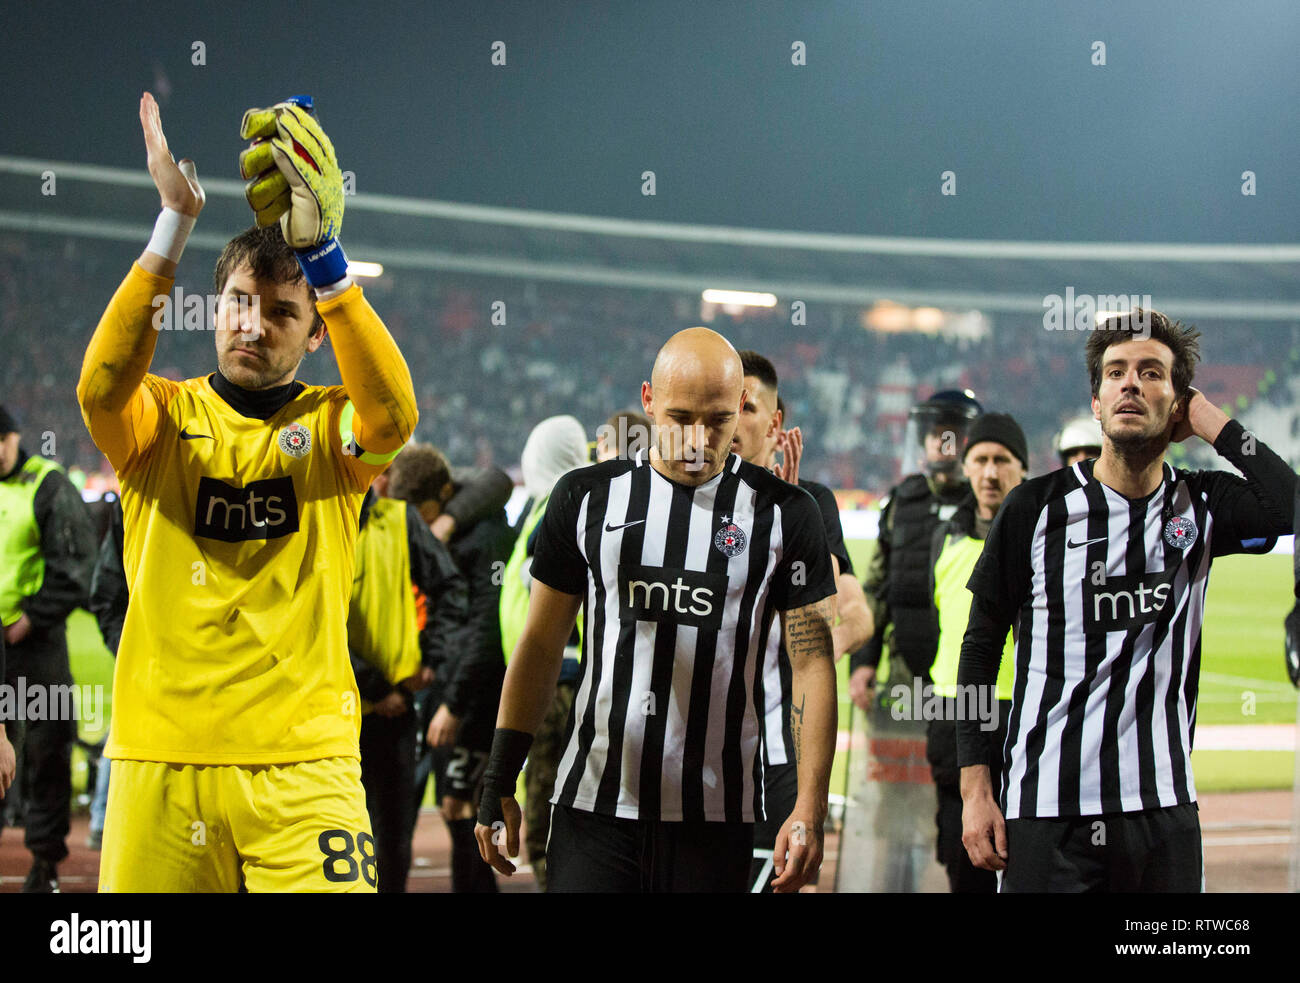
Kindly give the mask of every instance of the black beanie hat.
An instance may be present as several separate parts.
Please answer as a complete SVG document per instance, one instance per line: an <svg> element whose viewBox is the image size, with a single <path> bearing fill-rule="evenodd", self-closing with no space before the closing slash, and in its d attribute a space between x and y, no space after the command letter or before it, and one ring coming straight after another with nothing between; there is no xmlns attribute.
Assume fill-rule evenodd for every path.
<svg viewBox="0 0 1300 983"><path fill-rule="evenodd" d="M19 431L19 426L16 418L9 413L3 405L0 405L0 436Z"/></svg>
<svg viewBox="0 0 1300 983"><path fill-rule="evenodd" d="M976 418L967 432L966 450L963 454L963 459L971 447L980 442L991 441L1001 444L1018 458L1027 471L1029 467L1026 438L1021 428L1011 415L1002 413L986 413Z"/></svg>

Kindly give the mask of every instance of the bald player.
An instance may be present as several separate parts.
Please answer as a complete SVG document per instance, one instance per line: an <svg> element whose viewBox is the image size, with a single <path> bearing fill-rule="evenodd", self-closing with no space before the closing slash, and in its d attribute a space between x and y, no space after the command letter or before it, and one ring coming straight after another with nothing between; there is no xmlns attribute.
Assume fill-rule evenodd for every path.
<svg viewBox="0 0 1300 983"><path fill-rule="evenodd" d="M555 786L548 851L548 892L747 891L754 823L765 815L761 745L764 645L772 619L779 616L792 667L791 733L798 767L798 796L777 837L775 891L797 891L819 868L836 721L832 634L835 586L829 548L816 504L806 493L730 452L745 395L741 360L727 340L705 328L692 328L674 335L659 353L650 381L642 384L642 407L654 426L650 451L570 472L555 485L537 540L527 623L509 663L476 832L484 859L506 875L516 869L500 852L518 853L519 807L513 796L517 775L551 698L573 621L584 608L582 673Z"/></svg>

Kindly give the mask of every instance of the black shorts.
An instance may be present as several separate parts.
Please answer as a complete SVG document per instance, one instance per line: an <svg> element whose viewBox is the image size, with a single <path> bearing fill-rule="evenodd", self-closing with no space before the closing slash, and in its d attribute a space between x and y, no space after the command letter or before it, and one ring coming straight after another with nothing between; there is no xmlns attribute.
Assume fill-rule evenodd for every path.
<svg viewBox="0 0 1300 983"><path fill-rule="evenodd" d="M547 856L547 891L559 893L746 893L753 842L753 824L717 822L670 822L617 818L557 805L552 810Z"/></svg>
<svg viewBox="0 0 1300 983"><path fill-rule="evenodd" d="M926 752L937 793L937 828L936 857L945 868L952 893L997 893L997 880L995 873L974 867L962 842L963 826L963 803L960 793L960 768L958 764L956 699L945 697L943 717L928 722ZM1002 751L1011 704L1007 701L998 703L999 724L989 735L987 762L994 796L1000 795L1002 780Z"/></svg>
<svg viewBox="0 0 1300 983"><path fill-rule="evenodd" d="M797 766L791 763L780 765L767 765L764 770L764 806L765 820L754 825L754 850L772 850L781 827L789 817L795 806L798 792Z"/></svg>
<svg viewBox="0 0 1300 983"><path fill-rule="evenodd" d="M430 748L437 800L440 804L445 796L475 802L490 752L495 730L495 720L493 715L471 711L461 722L454 746Z"/></svg>
<svg viewBox="0 0 1300 983"><path fill-rule="evenodd" d="M771 885L776 876L772 856L779 831L794 809L798 791L797 766L792 763L778 765L766 765L764 771L764 810L766 818L754 826L754 846L750 877L751 892L756 893L772 893ZM817 883L815 875L810 883Z"/></svg>
<svg viewBox="0 0 1300 983"><path fill-rule="evenodd" d="M1007 867L1001 878L1001 891L1009 893L1049 893L1116 892L1125 893L1200 892L1203 888L1202 847L1197 804L1191 803L1173 807L1081 817L1007 820Z"/></svg>

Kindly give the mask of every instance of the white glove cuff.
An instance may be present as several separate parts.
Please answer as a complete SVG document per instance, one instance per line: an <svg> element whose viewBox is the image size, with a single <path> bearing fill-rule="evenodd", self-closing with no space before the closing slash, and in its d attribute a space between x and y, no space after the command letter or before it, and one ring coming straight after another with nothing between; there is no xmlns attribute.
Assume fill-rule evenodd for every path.
<svg viewBox="0 0 1300 983"><path fill-rule="evenodd" d="M316 300L327 300L339 295L348 289L354 282L350 277L346 276L344 278L332 284L315 288Z"/></svg>

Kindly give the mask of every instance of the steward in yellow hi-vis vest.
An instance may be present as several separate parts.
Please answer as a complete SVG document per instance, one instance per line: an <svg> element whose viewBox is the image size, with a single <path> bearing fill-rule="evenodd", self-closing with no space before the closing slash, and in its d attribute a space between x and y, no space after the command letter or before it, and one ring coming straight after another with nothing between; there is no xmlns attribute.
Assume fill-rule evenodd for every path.
<svg viewBox="0 0 1300 983"><path fill-rule="evenodd" d="M178 258L204 198L191 162L174 163L151 95L139 107L151 172L164 206L153 237L113 297L88 346L77 391L86 425L119 476L124 519L124 562L130 597L116 664L114 712L106 754L115 759L103 843L101 891L373 891L378 880L359 767L360 700L348 657L346 624L360 507L365 491L409 437L418 417L410 375L395 342L348 274L337 236L342 216L341 174L331 145L302 99L246 113L240 135L255 142L240 158L258 225L230 241L216 264L215 371L180 383L149 374L160 310L170 294ZM302 359L322 344L327 330L344 385L310 386L294 380Z"/></svg>
<svg viewBox="0 0 1300 983"><path fill-rule="evenodd" d="M411 860L411 841L417 816L416 775L417 718L412 695L430 683L432 667L445 662L446 652L462 645L468 609L468 589L448 550L434 536L415 509L398 500L377 497L372 489L363 501L348 626L348 639L363 710L360 738L362 778L379 861L379 893L404 893Z"/></svg>
<svg viewBox="0 0 1300 983"><path fill-rule="evenodd" d="M940 639L936 659L931 671L934 692L941 697L955 699L958 695L957 675L961 645L967 623L972 596L966 585L983 548L983 540L956 528L950 519L944 536L939 555L933 566L934 599L939 615ZM1000 702L1011 700L1014 675L1014 641L1012 633L1008 632L995 687L995 699Z"/></svg>
<svg viewBox="0 0 1300 983"><path fill-rule="evenodd" d="M349 648L362 697L362 714L373 712L373 703L409 679L419 680L422 659L420 633L427 620L423 603L417 618L416 592L412 575L413 560L407 536L423 525L423 521L410 522L405 504L375 497L372 489L363 502L359 520L359 532L347 626ZM362 673L388 687L381 693L374 686L368 693L359 685Z"/></svg>
<svg viewBox="0 0 1300 983"><path fill-rule="evenodd" d="M985 413L972 422L963 457L963 469L971 490L948 521L939 524L931 537L930 588L938 614L939 632L937 654L931 669L932 689L922 701L914 697L913 706L924 703L927 726L927 754L938 794L938 859L945 866L953 893L992 893L998 888L994 873L973 867L962 843L961 773L957 763L957 725L960 720L976 720L991 736L988 766L995 790L999 787L1002 771L1001 757L1007 729L1014 676L1014 633L1007 634L995 688L962 685L959 680L960 653L973 598L967 587L994 517L1009 492L1023 481L1027 468L1026 440L1018 424L1007 414Z"/></svg>
<svg viewBox="0 0 1300 983"><path fill-rule="evenodd" d="M381 482L387 485L383 492L407 503L441 536L466 582L468 595L466 627L457 645L445 647L445 657L433 661L433 684L417 696L416 711L423 747L416 764L416 799L421 798L431 775L434 780L438 805L451 838L451 880L453 893L496 893L495 872L480 858L472 824L481 778L491 745L504 675L498 607L502 570L509 552L510 529L504 508L513 490L513 481L499 469L453 469L438 447L412 442L401 452Z"/></svg>
<svg viewBox="0 0 1300 983"><path fill-rule="evenodd" d="M0 405L0 637L4 639L8 659L0 658L0 682L8 688L0 702L0 751L8 751L28 789L24 843L34 859L23 890L47 892L58 888L57 864L66 857L71 803L71 747L76 735L76 715L73 706L50 700L48 712L30 712L22 693L69 692L72 682L64 623L73 610L87 604L95 547L91 518L77 490L56 462L26 452L20 444L19 422ZM15 797L0 800L0 826ZM0 795L13 777L12 772L0 778Z"/></svg>

